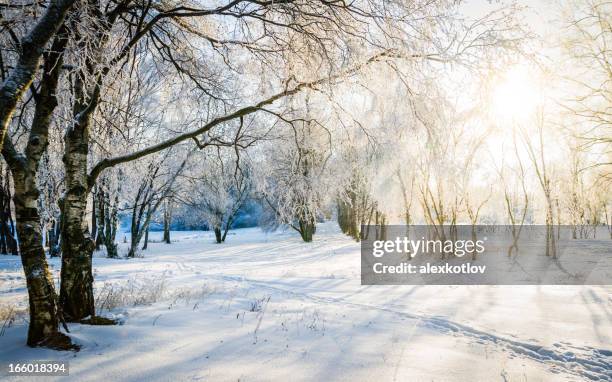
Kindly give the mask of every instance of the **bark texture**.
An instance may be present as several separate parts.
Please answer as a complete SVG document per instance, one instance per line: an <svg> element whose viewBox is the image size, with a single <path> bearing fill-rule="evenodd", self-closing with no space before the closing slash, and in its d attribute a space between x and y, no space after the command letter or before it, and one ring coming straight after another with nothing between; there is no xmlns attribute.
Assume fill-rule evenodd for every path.
<svg viewBox="0 0 612 382"><path fill-rule="evenodd" d="M42 154L46 151L48 144L48 133L52 115L57 105L56 92L62 64L63 53L66 45L66 35L63 28L55 38L50 51L45 57L40 89L35 98L36 105L28 139L24 153L18 152L9 138L5 139L2 148L2 153L12 172L15 190L13 199L15 207L17 232L20 244L21 259L25 274L29 298L30 316L27 344L31 346L45 346L60 349L75 349L69 337L59 332L61 312L58 308L56 295L53 282L45 256L42 231L38 209L38 200L40 192L37 186L36 177Z"/></svg>
<svg viewBox="0 0 612 382"><path fill-rule="evenodd" d="M62 261L60 299L65 318L69 321L79 321L89 316L95 316L93 289L92 258L95 243L90 234L86 224L86 211L88 194L87 173L87 162L89 139L89 130L90 116L86 111L86 105L76 105L74 114L83 118L77 119L65 135L65 153L63 159L65 170L66 191L61 204L63 221L62 228Z"/></svg>
<svg viewBox="0 0 612 382"><path fill-rule="evenodd" d="M26 278L29 300L30 320L27 343L30 346L70 347L70 340L58 331L59 323L59 314L57 304L57 300L52 277L48 267L42 242L43 238L39 222L40 220L37 207L37 194L36 183L33 174L19 174L15 179L15 199L17 230L21 246L21 258Z"/></svg>

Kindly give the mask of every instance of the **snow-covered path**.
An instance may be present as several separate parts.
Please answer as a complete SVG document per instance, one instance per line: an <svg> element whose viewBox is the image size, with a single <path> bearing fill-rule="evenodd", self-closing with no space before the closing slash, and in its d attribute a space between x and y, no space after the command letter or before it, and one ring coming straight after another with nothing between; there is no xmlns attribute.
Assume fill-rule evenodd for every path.
<svg viewBox="0 0 612 382"><path fill-rule="evenodd" d="M71 325L71 335L84 346L79 353L62 353L24 347L26 327L20 321L0 338L0 361L64 359L70 361L70 377L58 380L229 380L278 380L519 381L555 381L612 380L612 287L530 286L360 286L359 245L340 234L335 226L327 223L319 228L314 243L304 244L292 232L265 234L256 229L236 230L223 245L213 244L209 233L174 233L175 244L152 243L144 258L128 260L94 259L98 296L102 305L113 307L109 312L124 321L122 326L102 327ZM18 259L7 256L0 258L0 305L24 306L25 287Z"/></svg>

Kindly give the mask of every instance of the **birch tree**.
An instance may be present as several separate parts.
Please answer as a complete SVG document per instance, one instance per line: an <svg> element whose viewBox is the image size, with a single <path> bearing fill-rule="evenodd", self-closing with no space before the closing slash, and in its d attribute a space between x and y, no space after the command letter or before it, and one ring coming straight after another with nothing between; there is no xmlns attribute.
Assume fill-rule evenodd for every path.
<svg viewBox="0 0 612 382"><path fill-rule="evenodd" d="M257 117L265 127L291 126L283 118L284 101L304 92L330 93L341 82L353 80L368 67L388 64L397 60L413 62L417 71L426 62L444 63L458 60L473 61L472 51L502 42L513 45L517 40L504 38L504 34L513 28L511 21L498 15L467 26L456 16L457 6L452 1L364 2L258 1L236 0L226 4L209 6L197 2L181 3L89 0L71 9L72 1L50 1L43 15L36 19L32 30L15 39L10 31L3 31L2 37L18 48L3 69L4 82L0 91L1 140L11 122L20 126L28 140L22 144L4 138L3 155L12 170L17 227L30 298L30 345L71 347L66 337L57 331L60 310L65 320L92 323L109 321L94 319L92 253L96 245L87 225L87 200L99 177L108 169L156 154L188 140L202 147L223 134L218 132L247 117ZM62 219L62 267L59 311L44 256L36 179L38 163L48 143L48 129L52 122L61 123L65 132L63 154L65 192L60 204ZM159 115L161 122L149 134L139 121L135 130L119 121L118 126L108 125L126 137L136 130L146 143L94 154L98 124L114 119L101 106L118 94L127 94L118 104L126 111L136 102L149 113ZM142 92L134 83L139 83L147 73L151 81L165 88L143 103L130 99L131 90ZM23 108L31 116L24 121L12 119L18 104L28 88L35 104ZM187 113L179 108L176 98L170 102L162 93L179 94L196 100ZM67 90L59 100L68 118L51 120L58 101L58 89ZM296 70L282 71L289 56ZM141 120L130 113L129 121ZM39 86L32 90L33 80Z"/></svg>
<svg viewBox="0 0 612 382"><path fill-rule="evenodd" d="M4 7L2 17L6 18L6 12L17 13L8 17L13 19L3 25L3 37L9 36L16 48L14 57L1 57L2 64L2 84L0 88L0 146L2 145L14 112L23 95L30 87L36 75L39 71L39 65L47 45L54 37L62 25L66 17L76 0L52 0L48 2L27 4ZM15 19L26 18L27 8L40 6L46 8L42 15L33 21L33 27L24 35L20 38L16 32L12 29ZM5 70L5 65L10 62L15 63L10 71Z"/></svg>
<svg viewBox="0 0 612 382"><path fill-rule="evenodd" d="M266 109L280 99L341 80L366 65L399 55L393 50L379 48L386 31L378 30L374 36L367 26L376 19L391 21L390 15L412 14L411 22L419 24L418 14L428 19L437 17L447 5L442 3L426 10L413 3L380 9L375 2L366 2L364 7L342 3L320 3L293 1L284 3L237 1L216 8L174 7L162 2L152 7L136 5L131 7L123 3L107 12L101 3L92 2L80 14L85 26L78 30L83 38L78 40L83 64L77 70L73 84L73 125L67 129L65 151L66 193L63 199L63 272L60 299L67 319L77 321L89 315L94 316L91 285L91 275L91 236L84 223L87 196L97 177L104 169L163 150L183 141L192 139L228 122ZM126 63L135 58L135 48L151 49L148 57L166 68L164 74L170 73L192 83L197 94L202 97L208 116L201 127L138 151L100 160L87 175L87 163L91 118L95 113L109 73L125 73ZM300 55L292 47L291 35L299 35L307 43L321 52L311 64L331 74L319 79L316 73L294 73L288 78L275 78L266 74L263 83L272 83L274 92L258 101L234 105L232 112L220 84L220 72L212 71L214 59L227 69L223 74L233 72L228 54L248 54L261 63L262 74L277 66L283 54ZM351 42L358 36L370 46L365 52L367 58L360 62L364 50L352 49ZM231 38L225 31L224 22L228 22L240 31L238 40ZM141 21L127 24L117 44L113 32L119 31L125 17ZM419 46L408 57L430 57ZM211 27L219 22L218 36L211 35ZM342 67L339 62L357 63L351 68ZM199 63L196 57L206 57L206 62ZM370 45L369 36L377 41Z"/></svg>
<svg viewBox="0 0 612 382"><path fill-rule="evenodd" d="M61 333L58 328L61 317L57 304L57 298L52 278L47 263L43 246L43 237L38 206L38 199L40 192L37 181L37 176L40 160L48 145L49 128L52 123L52 116L57 104L58 85L63 65L63 57L67 42L66 27L61 27L48 52L43 55L43 41L39 41L40 56L44 56L42 73L36 89L32 91L35 104L32 115L28 119L20 118L19 121L29 125L27 132L28 139L23 150L17 148L11 137L6 136L3 143L2 153L11 171L14 183L14 199L16 218L16 227L20 244L20 252L27 282L30 308L30 320L27 343L31 346L45 346L62 349L74 348L68 336ZM25 58L23 73L30 73L27 83L23 82L19 91L23 92L31 84L34 68L38 62L38 57L34 63ZM13 111L4 108L10 107L12 101L0 101L3 117L9 118ZM4 83L18 84L9 77ZM49 16L51 20L58 20L58 15L54 18ZM46 24L40 28L51 27Z"/></svg>

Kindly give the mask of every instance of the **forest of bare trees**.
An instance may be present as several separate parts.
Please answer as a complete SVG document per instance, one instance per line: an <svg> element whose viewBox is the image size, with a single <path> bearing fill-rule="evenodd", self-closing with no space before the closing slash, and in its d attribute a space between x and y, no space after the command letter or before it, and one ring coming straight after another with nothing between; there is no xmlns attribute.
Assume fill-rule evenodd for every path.
<svg viewBox="0 0 612 382"><path fill-rule="evenodd" d="M64 332L69 322L110 326L116 322L95 312L93 254L101 250L109 259L146 256L150 230L162 227L164 243L172 244L171 229L178 220L214 231L215 241L222 246L241 213L250 205L258 205L260 226L293 229L305 243L317 240L317 222L336 219L343 233L358 241L364 239L361 225L379 225L381 239L388 224L429 224L443 237L456 225L503 224L514 226L515 245L523 224L546 224L549 255L555 257L555 225L573 225L575 238L595 236L597 226L606 226L612 239L611 163L612 159L612 65L610 58L612 8L603 0L576 1L559 8L557 14L563 33L545 41L523 28L518 5L500 5L470 20L460 15L462 3L448 0L276 1L59 0L39 1L0 1L0 141L3 159L0 165L0 254L21 256L29 300L28 345L74 350L75 346ZM513 81L511 67L534 77L533 88L542 90L532 110L510 98L496 96L496 84ZM57 285L48 267L48 256L61 256L61 277ZM553 63L542 51L542 45L554 46ZM117 249L122 239L129 243L126 254ZM507 118L507 110L522 116Z"/></svg>

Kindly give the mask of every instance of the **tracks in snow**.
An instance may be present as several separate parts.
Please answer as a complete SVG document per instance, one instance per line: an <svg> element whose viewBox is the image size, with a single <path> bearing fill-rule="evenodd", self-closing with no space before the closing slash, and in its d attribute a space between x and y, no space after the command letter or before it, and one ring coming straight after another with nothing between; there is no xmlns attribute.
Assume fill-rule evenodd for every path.
<svg viewBox="0 0 612 382"><path fill-rule="evenodd" d="M589 347L577 347L569 344L555 343L553 349L536 344L514 340L506 337L477 329L439 317L402 312L388 307L350 302L341 298L323 297L312 295L307 293L297 292L278 287L269 282L250 279L238 276L212 275L206 275L206 277L215 278L223 281L244 282L264 289L297 297L324 304L342 304L349 307L382 311L418 321L420 325L440 332L464 336L480 344L492 344L508 351L515 355L527 358L549 366L554 371L564 371L591 381L612 381L612 350L600 349Z"/></svg>

